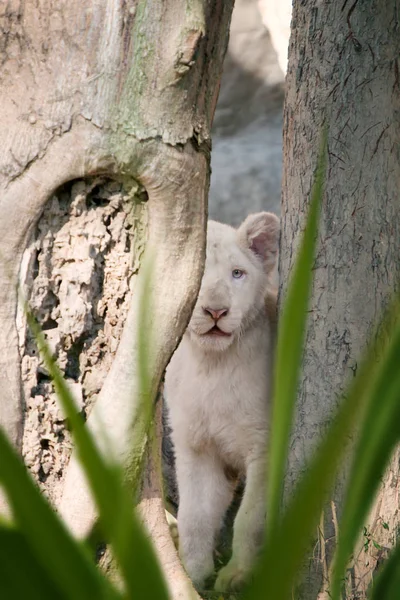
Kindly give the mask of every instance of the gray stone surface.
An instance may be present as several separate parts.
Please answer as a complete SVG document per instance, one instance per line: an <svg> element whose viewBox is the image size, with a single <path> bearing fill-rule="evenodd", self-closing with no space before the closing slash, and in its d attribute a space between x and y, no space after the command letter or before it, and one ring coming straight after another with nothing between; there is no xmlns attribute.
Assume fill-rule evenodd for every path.
<svg viewBox="0 0 400 600"><path fill-rule="evenodd" d="M268 33L262 21L257 2L253 0L236 0L231 29L231 38L225 62L224 71L214 125L211 184L209 202L210 218L237 225L251 212L262 210L280 211L280 197L282 154L282 119L284 75L281 70Z"/></svg>

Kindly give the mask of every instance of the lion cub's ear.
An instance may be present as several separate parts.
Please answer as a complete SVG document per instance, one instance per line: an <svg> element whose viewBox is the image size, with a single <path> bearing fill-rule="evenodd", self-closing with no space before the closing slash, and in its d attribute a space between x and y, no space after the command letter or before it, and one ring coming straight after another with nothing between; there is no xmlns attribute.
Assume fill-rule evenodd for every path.
<svg viewBox="0 0 400 600"><path fill-rule="evenodd" d="M264 269L266 273L270 273L273 269L275 265L277 257L279 244L280 222L277 216L268 212L262 212L249 215L241 225L238 230L239 243L248 248L263 261Z"/></svg>

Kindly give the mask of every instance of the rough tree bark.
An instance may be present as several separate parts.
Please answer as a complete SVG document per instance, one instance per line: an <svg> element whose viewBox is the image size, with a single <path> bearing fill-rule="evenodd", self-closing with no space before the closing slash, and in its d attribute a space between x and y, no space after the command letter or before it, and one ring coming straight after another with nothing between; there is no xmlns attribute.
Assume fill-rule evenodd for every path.
<svg viewBox="0 0 400 600"><path fill-rule="evenodd" d="M282 287L286 283L304 220L316 159L321 128L325 121L329 124L329 158L325 196L323 205L303 371L299 388L298 411L288 472L288 488L292 486L337 402L345 382L355 375L360 354L400 276L400 216L398 195L400 122L399 55L400 51L399 4L394 0L383 5L376 0L344 2L322 2L315 0L296 0L294 4L287 81L287 93L284 120L284 174L282 209L283 223L281 265ZM375 540L385 548L393 544L398 523L399 458L396 452L369 523L364 524ZM370 552L361 554L358 563L350 574L349 597L361 597L376 565L379 553L370 541ZM308 578L298 597L312 599L321 581L321 556L310 561ZM324 546L328 556L334 542L332 515L328 515ZM335 505L339 516L343 481L335 492Z"/></svg>
<svg viewBox="0 0 400 600"><path fill-rule="evenodd" d="M23 425L23 400L18 333L16 325L18 277L23 253L48 200L62 184L100 174L122 182L124 195L136 195L139 181L148 194L148 236L146 253L153 252L152 307L157 336L149 351L152 370L151 395L154 399L163 371L187 323L197 292L203 267L209 169L210 130L228 37L232 2L196 0L192 2L151 0L91 2L65 1L54 4L49 0L33 4L10 0L0 9L0 45L3 59L0 75L0 118L3 133L0 148L0 390L0 422L16 445L21 448ZM106 429L114 453L125 461L129 471L137 457L131 457L129 438L136 392L135 363L137 352L137 292L133 298L115 358L89 420L93 432L98 433L98 416ZM93 505L77 462L73 459L66 477L64 499L59 506L74 533L85 534L95 518ZM163 544L158 544L174 598L183 597L186 580L176 556L165 556ZM159 515L153 533L157 540L168 534L160 502L156 502L156 512L143 510L150 523ZM79 200L75 211L87 210L86 200ZM152 494L160 498L160 487L154 484ZM142 288L140 273L135 282L135 290Z"/></svg>

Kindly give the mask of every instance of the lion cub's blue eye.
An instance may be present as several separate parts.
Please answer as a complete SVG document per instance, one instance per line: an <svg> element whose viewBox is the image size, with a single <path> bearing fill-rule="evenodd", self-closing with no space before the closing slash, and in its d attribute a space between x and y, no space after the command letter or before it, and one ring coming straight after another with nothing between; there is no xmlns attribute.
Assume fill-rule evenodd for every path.
<svg viewBox="0 0 400 600"><path fill-rule="evenodd" d="M233 278L238 279L242 278L244 275L244 271L243 271L239 269L234 269L232 272L232 274Z"/></svg>

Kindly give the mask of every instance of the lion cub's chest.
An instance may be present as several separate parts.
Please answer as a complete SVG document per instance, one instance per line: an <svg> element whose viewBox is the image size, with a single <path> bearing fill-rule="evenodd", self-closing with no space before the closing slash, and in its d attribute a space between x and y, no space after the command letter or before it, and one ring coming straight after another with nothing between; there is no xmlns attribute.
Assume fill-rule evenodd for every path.
<svg viewBox="0 0 400 600"><path fill-rule="evenodd" d="M269 337L267 332L256 337L254 347L228 353L217 360L202 359L197 355L192 353L189 341L182 343L167 375L167 395L175 445L189 446L196 451L216 451L226 463L238 469L244 469L248 456L264 447L266 438L269 386ZM173 388L173 393L168 394L168 387Z"/></svg>

